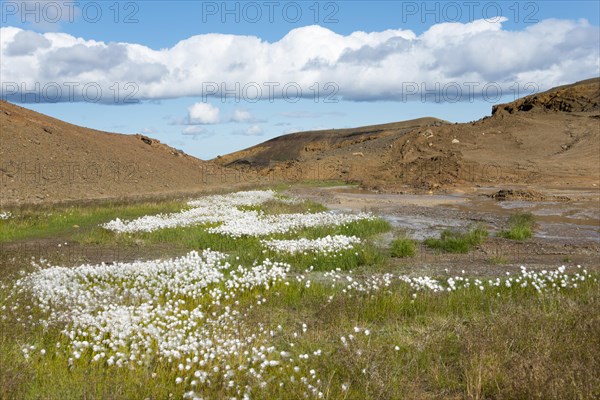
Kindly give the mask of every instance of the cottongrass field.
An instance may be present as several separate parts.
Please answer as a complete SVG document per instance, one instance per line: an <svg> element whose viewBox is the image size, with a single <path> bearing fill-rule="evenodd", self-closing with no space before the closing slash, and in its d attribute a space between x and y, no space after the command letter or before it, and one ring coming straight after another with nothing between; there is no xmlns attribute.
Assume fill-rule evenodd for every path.
<svg viewBox="0 0 600 400"><path fill-rule="evenodd" d="M524 267L517 273L485 278L448 273L443 276L420 276L389 272L389 251L379 248L373 238L390 229L384 221L369 213L349 214L328 212L321 207L268 190L208 196L190 202L181 211L108 221L80 238L93 243L185 243L194 248L179 257L65 267L36 259L17 276L2 278L0 289L0 390L3 398L84 399L307 399L495 398L584 399L600 397L600 292L596 274L580 266L558 266L553 270L530 270Z"/></svg>

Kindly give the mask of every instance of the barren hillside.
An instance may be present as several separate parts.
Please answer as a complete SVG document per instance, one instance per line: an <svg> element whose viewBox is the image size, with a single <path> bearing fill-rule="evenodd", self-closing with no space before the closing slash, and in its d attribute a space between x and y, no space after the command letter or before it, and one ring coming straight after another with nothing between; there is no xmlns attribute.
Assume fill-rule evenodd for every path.
<svg viewBox="0 0 600 400"><path fill-rule="evenodd" d="M434 118L428 118L359 128L295 133L275 138L242 151L229 154L207 163L145 136L108 133L80 127L4 102L0 102L0 184L2 205L189 193L239 182L268 182L325 179L339 179L389 191L464 189L476 186L529 185L570 188L595 188L600 181L600 78L558 88L493 107L493 115L472 123L454 124ZM245 172L253 180L243 180Z"/></svg>
<svg viewBox="0 0 600 400"><path fill-rule="evenodd" d="M111 198L197 190L203 188L203 172L207 163L145 136L108 133L76 126L6 102L0 102L0 157L1 199L3 204L58 201L84 199Z"/></svg>
<svg viewBox="0 0 600 400"><path fill-rule="evenodd" d="M431 118L361 128L297 133L279 137L245 150L224 156L214 161L224 166L234 166L245 171L252 170L264 175L295 177L299 179L337 179L359 182L366 186L390 190L431 190L455 187L535 184L550 187L596 187L600 178L600 79L596 78L525 97L514 102L493 107L493 115L471 123L452 124Z"/></svg>

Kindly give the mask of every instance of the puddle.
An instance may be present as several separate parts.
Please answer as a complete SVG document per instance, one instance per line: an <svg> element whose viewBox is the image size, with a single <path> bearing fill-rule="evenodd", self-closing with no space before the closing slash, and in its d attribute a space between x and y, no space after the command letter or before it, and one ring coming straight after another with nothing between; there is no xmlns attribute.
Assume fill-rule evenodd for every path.
<svg viewBox="0 0 600 400"><path fill-rule="evenodd" d="M498 206L504 209L512 210L517 209L524 209L533 208L536 204L532 202L522 201L500 201L502 202L497 202ZM497 201L493 200L491 200L495 202Z"/></svg>
<svg viewBox="0 0 600 400"><path fill-rule="evenodd" d="M439 236L439 233L445 229L460 227L464 225L464 221L451 219L443 219L412 215L401 216L391 215L380 215L385 219L395 228L401 229L405 230L410 237L417 240L423 240L428 237Z"/></svg>
<svg viewBox="0 0 600 400"><path fill-rule="evenodd" d="M539 222L535 234L535 236L540 238L571 241L591 241L600 242L600 230L596 227L575 224L563 223L553 223Z"/></svg>
<svg viewBox="0 0 600 400"><path fill-rule="evenodd" d="M332 209L354 211L372 210L390 222L394 228L405 230L410 237L419 240L438 235L443 229L465 227L480 218L487 220L489 229L493 232L505 228L504 224L509 216L519 211L532 213L535 217L536 229L534 234L536 238L574 243L600 243L600 209L596 200L579 200L567 202L534 202L518 200L514 201L498 201L482 196L470 196L462 194L450 195L380 194L358 188L338 187L333 192L335 202L327 205ZM427 208L436 209L428 215Z"/></svg>
<svg viewBox="0 0 600 400"><path fill-rule="evenodd" d="M592 201L553 202L503 201L499 202L492 199L482 198L475 198L468 206L469 211L476 211L494 214L507 219L512 214L519 211L532 213L535 217L537 226L534 234L537 238L561 240L576 242L600 242L600 211L596 203ZM468 210L463 205L459 204L453 208L466 211Z"/></svg>

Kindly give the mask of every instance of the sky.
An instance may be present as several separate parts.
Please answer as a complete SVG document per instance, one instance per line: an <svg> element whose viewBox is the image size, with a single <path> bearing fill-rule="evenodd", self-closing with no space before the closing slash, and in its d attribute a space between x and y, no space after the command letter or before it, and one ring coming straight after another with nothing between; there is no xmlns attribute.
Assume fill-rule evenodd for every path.
<svg viewBox="0 0 600 400"><path fill-rule="evenodd" d="M131 134L142 133L199 158L208 159L253 145L280 135L305 130L354 127L431 116L454 122L469 122L490 114L493 104L508 102L529 94L600 75L600 2L590 1L146 1L4 1L0 3L0 78L1 98L74 124L106 131Z"/></svg>

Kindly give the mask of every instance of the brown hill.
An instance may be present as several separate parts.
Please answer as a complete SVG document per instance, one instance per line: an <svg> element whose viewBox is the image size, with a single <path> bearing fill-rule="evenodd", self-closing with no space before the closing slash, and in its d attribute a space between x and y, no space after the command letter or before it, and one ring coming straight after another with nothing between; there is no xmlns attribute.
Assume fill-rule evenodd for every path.
<svg viewBox="0 0 600 400"><path fill-rule="evenodd" d="M471 123L452 124L431 118L363 128L296 133L279 137L245 150L224 156L214 161L224 166L233 166L249 173L292 179L337 179L359 182L366 186L391 190L422 189L426 190L475 185L491 186L513 184L570 187L590 187L599 183L600 175L600 79L596 78L552 89L546 92L528 96L511 103L493 106L493 115Z"/></svg>
<svg viewBox="0 0 600 400"><path fill-rule="evenodd" d="M278 162L302 159L304 153L313 153L330 152L339 149L345 149L357 145L366 146L369 141L408 132L416 128L430 126L440 126L449 123L435 118L421 118L413 120L347 129L337 129L301 132L289 134L277 137L247 149L220 157L218 161L223 165L244 165L265 166Z"/></svg>
<svg viewBox="0 0 600 400"><path fill-rule="evenodd" d="M598 88L599 78L595 78L568 85L560 86L544 92L528 96L511 103L498 105L493 107L492 115L501 114L503 111L512 114L519 111L552 111L575 112L592 112L600 110L600 91Z"/></svg>
<svg viewBox="0 0 600 400"><path fill-rule="evenodd" d="M245 150L220 157L212 162L202 161L145 136L108 133L72 125L6 102L0 102L0 200L3 205L106 198L137 197L191 193L220 186L309 179L338 179L393 191L443 189L451 187L494 186L513 184L590 188L600 183L600 79L596 78L523 98L511 103L498 105L493 108L493 115L472 123L454 124L433 118L428 118L359 128L295 133L279 137Z"/></svg>
<svg viewBox="0 0 600 400"><path fill-rule="evenodd" d="M203 188L204 172L209 163L202 161L145 136L139 135L126 135L102 132L73 125L6 102L0 102L0 184L2 205L72 200L125 197L199 190Z"/></svg>

